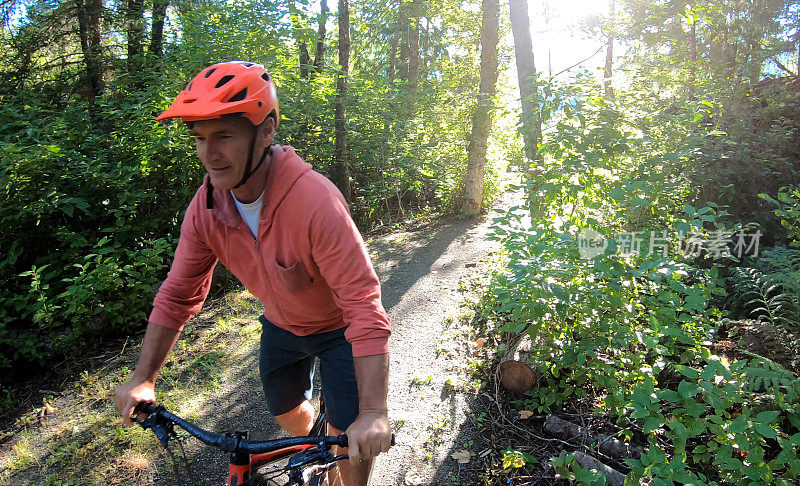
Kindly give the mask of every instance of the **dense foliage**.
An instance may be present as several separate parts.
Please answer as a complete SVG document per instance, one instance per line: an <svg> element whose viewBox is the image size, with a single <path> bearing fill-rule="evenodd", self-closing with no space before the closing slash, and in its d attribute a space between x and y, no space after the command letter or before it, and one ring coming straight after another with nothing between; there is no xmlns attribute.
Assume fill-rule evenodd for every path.
<svg viewBox="0 0 800 486"><path fill-rule="evenodd" d="M593 414L615 423L621 439L644 447L641 457L626 459L630 484L789 484L800 477L800 382L796 374L800 315L797 233L800 174L800 99L796 75L764 76L770 59L795 68L799 31L796 2L706 2L695 6L669 1L627 3L614 28L618 36L637 45L623 60L628 84L618 83L610 100L591 76L579 75L566 83L538 83L543 126L542 162L534 166L524 188L528 204L510 210L495 221L495 235L504 245L507 259L487 294L484 311L504 343L526 335L534 341L528 358L540 380L517 405L532 412ZM550 462L559 474L580 484L605 484L605 477L579 466L567 450Z"/></svg>
<svg viewBox="0 0 800 486"><path fill-rule="evenodd" d="M183 211L204 175L186 130L178 123L156 124L153 119L201 68L219 60L246 59L265 64L278 85L282 113L277 142L292 145L320 172L330 173L335 164L348 163L351 180L352 213L363 230L395 223L426 210L456 210L462 193L469 119L477 90L480 13L469 1L395 2L382 6L360 1L351 5L352 64L347 95L347 160L335 160L333 106L336 98L337 36L319 34L334 27L336 13L321 12L319 2L253 0L244 2L202 1L105 2L102 1L5 2L0 45L0 246L4 250L0 260L0 375L3 381L81 349L103 336L142 328L157 285L166 276Z"/></svg>

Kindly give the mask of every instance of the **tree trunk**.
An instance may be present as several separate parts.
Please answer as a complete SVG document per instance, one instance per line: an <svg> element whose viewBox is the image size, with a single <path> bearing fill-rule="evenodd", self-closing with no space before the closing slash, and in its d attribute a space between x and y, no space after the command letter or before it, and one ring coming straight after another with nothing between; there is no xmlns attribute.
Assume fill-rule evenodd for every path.
<svg viewBox="0 0 800 486"><path fill-rule="evenodd" d="M318 23L318 34L315 53L314 64L314 69L317 73L321 73L324 67L324 56L326 32L326 23L329 10L327 3L327 0L321 0L321 11Z"/></svg>
<svg viewBox="0 0 800 486"><path fill-rule="evenodd" d="M103 90L102 73L99 60L100 48L100 22L102 5L102 0L88 0L88 4L83 0L76 0L78 18L80 42L84 60L86 79L86 91L91 110L94 113L96 99Z"/></svg>
<svg viewBox="0 0 800 486"><path fill-rule="evenodd" d="M307 43L305 37L305 23L301 21L300 14L297 8L294 0L292 0L289 5L290 11L290 18L292 25L294 41L298 44L299 58L299 70L301 78L306 79L308 78L309 71L310 57Z"/></svg>
<svg viewBox="0 0 800 486"><path fill-rule="evenodd" d="M392 39L389 52L389 66L388 77L390 85L393 85L395 80L397 67L397 50L400 38L402 27L402 20L399 15L395 23Z"/></svg>
<svg viewBox="0 0 800 486"><path fill-rule="evenodd" d="M421 38L421 70L420 68L421 79L426 79L427 77L429 66L429 49L431 30L431 23L430 19L426 15L425 20L425 25L424 34Z"/></svg>
<svg viewBox="0 0 800 486"><path fill-rule="evenodd" d="M335 105L335 182L349 205L351 201L351 193L349 177L348 156L346 142L346 108L347 80L349 69L350 45L349 0L339 0L338 9L339 44L338 48L340 69L337 78L337 99Z"/></svg>
<svg viewBox="0 0 800 486"><path fill-rule="evenodd" d="M689 41L690 59L688 87L688 92L689 100L694 101L695 97L696 72L697 58L697 47L696 24L697 19L693 18L690 24ZM693 5L689 4L689 8L691 9Z"/></svg>
<svg viewBox="0 0 800 486"><path fill-rule="evenodd" d="M163 33L167 7L169 4L169 0L154 0L153 3L152 24L151 31L151 39L149 48L149 52L153 55L159 58L163 57Z"/></svg>
<svg viewBox="0 0 800 486"><path fill-rule="evenodd" d="M419 51L420 45L420 27L419 23L420 13L420 0L412 0L409 22L408 41L409 46L408 69L408 91L406 111L409 117L414 116L419 76L419 71L420 55Z"/></svg>
<svg viewBox="0 0 800 486"><path fill-rule="evenodd" d="M530 24L526 0L509 0L510 13L514 43L516 61L522 108L522 130L526 156L531 161L537 161L537 147L541 137L541 122L539 111L538 91L535 79L536 71L530 31Z"/></svg>
<svg viewBox="0 0 800 486"><path fill-rule="evenodd" d="M482 0L481 55L481 70L480 91L477 104L472 119L472 131L468 147L468 161L465 185L465 193L464 212L470 215L476 215L480 213L484 193L483 188L486 159L487 140L491 126L492 99L495 93L495 88L497 77L498 28L499 0Z"/></svg>
<svg viewBox="0 0 800 486"><path fill-rule="evenodd" d="M615 16L615 0L609 0L609 6L608 35L606 56L604 74L604 95L607 100L612 100L613 98L612 78L613 74L613 57L614 35L615 24L614 20Z"/></svg>
<svg viewBox="0 0 800 486"><path fill-rule="evenodd" d="M129 74L139 73L140 57L143 52L142 45L145 36L144 19L144 0L127 0L125 15L126 19L127 47L127 61Z"/></svg>
<svg viewBox="0 0 800 486"><path fill-rule="evenodd" d="M409 59L410 55L409 40L409 24L408 19L410 6L407 2L407 0L401 0L399 9L398 10L398 23L400 26L400 50L399 63L397 67L397 76L402 80L408 80L409 74Z"/></svg>

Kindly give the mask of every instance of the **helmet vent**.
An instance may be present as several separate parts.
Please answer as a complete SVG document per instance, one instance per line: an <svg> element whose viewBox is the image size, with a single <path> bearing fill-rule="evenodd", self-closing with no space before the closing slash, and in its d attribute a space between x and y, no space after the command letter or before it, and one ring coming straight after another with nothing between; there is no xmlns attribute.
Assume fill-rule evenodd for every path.
<svg viewBox="0 0 800 486"><path fill-rule="evenodd" d="M213 69L209 69L204 76L204 78L208 78L209 77L215 72L217 68L211 68Z"/></svg>
<svg viewBox="0 0 800 486"><path fill-rule="evenodd" d="M228 102L232 102L244 100L247 94L247 88L244 88L229 99Z"/></svg>
<svg viewBox="0 0 800 486"><path fill-rule="evenodd" d="M244 67L248 68L254 65L254 63L253 63L248 62L243 64Z"/></svg>
<svg viewBox="0 0 800 486"><path fill-rule="evenodd" d="M186 89L186 91L190 91L192 88L193 82L190 82Z"/></svg>
<svg viewBox="0 0 800 486"><path fill-rule="evenodd" d="M270 80L270 76L266 73L265 73L260 76L266 81L269 82Z"/></svg>
<svg viewBox="0 0 800 486"><path fill-rule="evenodd" d="M234 75L226 75L219 80L215 86L215 88L218 88L224 85L230 81L234 78Z"/></svg>

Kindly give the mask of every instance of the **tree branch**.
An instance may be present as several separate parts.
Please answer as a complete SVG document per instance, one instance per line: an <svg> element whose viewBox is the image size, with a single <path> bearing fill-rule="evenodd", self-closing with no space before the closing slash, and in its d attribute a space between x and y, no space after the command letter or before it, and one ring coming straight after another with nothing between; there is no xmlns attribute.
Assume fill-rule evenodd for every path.
<svg viewBox="0 0 800 486"><path fill-rule="evenodd" d="M799 69L798 73L793 72L783 64L776 58L772 58L771 60L782 70L789 74L789 75L797 77L800 73L800 66L797 68Z"/></svg>
<svg viewBox="0 0 800 486"><path fill-rule="evenodd" d="M549 79L551 80L564 73L585 62L589 60L598 54L602 49L606 47L605 43L599 47L593 54L586 58L572 65L553 75Z"/></svg>

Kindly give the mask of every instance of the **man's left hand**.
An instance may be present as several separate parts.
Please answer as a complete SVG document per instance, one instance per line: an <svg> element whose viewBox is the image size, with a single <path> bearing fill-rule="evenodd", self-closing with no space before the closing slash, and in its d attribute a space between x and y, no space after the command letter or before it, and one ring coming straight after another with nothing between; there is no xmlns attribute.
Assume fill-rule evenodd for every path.
<svg viewBox="0 0 800 486"><path fill-rule="evenodd" d="M362 460L368 460L383 452L387 452L391 446L391 429L387 413L382 411L361 411L355 421L347 428L346 433L348 440L348 453L351 465L357 466Z"/></svg>

